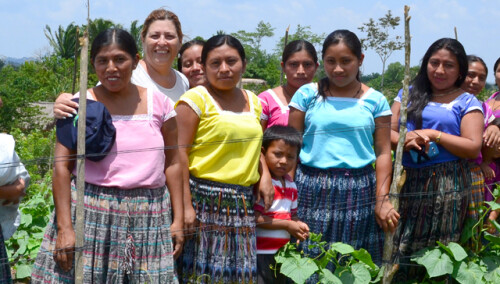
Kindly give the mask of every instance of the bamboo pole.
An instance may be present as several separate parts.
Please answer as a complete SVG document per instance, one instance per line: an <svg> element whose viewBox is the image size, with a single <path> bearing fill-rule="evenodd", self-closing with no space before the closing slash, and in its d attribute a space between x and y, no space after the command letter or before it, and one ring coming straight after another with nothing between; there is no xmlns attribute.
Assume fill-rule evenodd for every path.
<svg viewBox="0 0 500 284"><path fill-rule="evenodd" d="M289 25L286 30L284 42L284 45L283 50L286 46L288 41L288 37L290 25ZM283 85L284 78L284 74L283 67L281 68L280 81L280 85Z"/></svg>
<svg viewBox="0 0 500 284"><path fill-rule="evenodd" d="M89 0L87 0L87 27L84 32L81 44L82 45L80 65L80 93L78 119L77 160L77 189L76 212L76 222L75 265L75 284L83 284L83 259L84 233L84 200L85 178L85 156L86 120L86 105L88 62L88 51L89 39L88 35L89 17Z"/></svg>
<svg viewBox="0 0 500 284"><path fill-rule="evenodd" d="M458 36L457 29L455 26L454 29L455 39L458 40Z"/></svg>
<svg viewBox="0 0 500 284"><path fill-rule="evenodd" d="M394 207L394 210L398 211L399 207L399 193L406 179L406 173L402 166L403 145L405 140L407 131L406 127L407 121L407 110L410 76L410 64L411 40L409 24L411 18L408 14L411 7L405 5L404 9L405 29L405 69L403 87L403 91L401 103L399 140L396 151L393 175L393 181L390 188L391 202ZM384 252L383 256L384 264L384 276L381 283L391 283L393 277L400 265L396 264L392 264L393 242L393 234L389 232L385 234Z"/></svg>
<svg viewBox="0 0 500 284"><path fill-rule="evenodd" d="M78 57L79 39L79 27L76 27L76 34L75 47L74 68L73 72L72 89L72 94L75 94L76 84L76 79L77 67Z"/></svg>

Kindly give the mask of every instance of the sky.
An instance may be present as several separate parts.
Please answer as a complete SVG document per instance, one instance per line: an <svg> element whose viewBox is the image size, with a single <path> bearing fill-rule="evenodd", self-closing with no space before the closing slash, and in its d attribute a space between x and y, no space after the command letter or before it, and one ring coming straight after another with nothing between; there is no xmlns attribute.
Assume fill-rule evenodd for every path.
<svg viewBox="0 0 500 284"><path fill-rule="evenodd" d="M176 13L181 21L183 32L189 39L201 35L205 40L220 30L230 33L240 30L254 31L259 21L269 22L274 29L275 37L263 40L263 47L269 51L273 50L279 38L283 36L288 25L290 25L290 33L294 33L297 25L310 26L312 32L319 34L328 34L337 29L347 29L353 31L362 39L365 35L357 29L371 18L376 20L391 10L393 15L403 17L405 3L410 6L410 29L412 37L411 58L411 66L418 65L427 48L436 40L443 37L454 37L454 27L457 28L458 38L464 46L467 53L477 55L483 58L490 69L487 82L494 83L493 64L500 55L500 35L498 21L500 17L500 4L495 0L458 1L450 0L437 0L405 1L389 0L382 1L372 0L322 0L318 1L306 0L297 1L293 0L182 0L171 1L145 0L90 0L90 19L103 18L121 24L127 29L135 19L142 23L152 10L163 7ZM39 57L52 51L44 34L44 29L47 24L55 31L60 24L64 27L73 22L80 25L85 23L87 14L86 0L0 0L0 56L19 58L24 57ZM362 71L365 75L375 72L381 73L382 65L379 56L371 50L366 50ZM398 61L404 64L404 51L395 51L389 59L388 63ZM392 34L404 36L404 24L402 20L400 25Z"/></svg>

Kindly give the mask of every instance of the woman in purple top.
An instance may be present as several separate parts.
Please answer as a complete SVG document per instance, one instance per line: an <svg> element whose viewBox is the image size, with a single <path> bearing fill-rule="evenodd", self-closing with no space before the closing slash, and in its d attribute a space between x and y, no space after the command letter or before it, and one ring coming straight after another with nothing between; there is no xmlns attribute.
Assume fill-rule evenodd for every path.
<svg viewBox="0 0 500 284"><path fill-rule="evenodd" d="M473 159L478 156L482 143L483 118L481 104L473 95L463 91L460 87L467 76L468 64L464 48L456 39L444 38L433 43L423 57L421 68L413 81L409 96L407 130L403 162L406 172L406 181L400 193L400 219L395 233L393 257L396 263L409 263L411 255L424 247L435 246L437 241L447 244L451 241L458 241L463 228L470 197L471 175L468 159ZM439 154L430 160L424 159L421 163L413 162L409 150L421 150L428 151L430 142L434 142L439 150ZM394 277L396 282L416 279L425 274L421 269L406 265L400 265L399 273ZM393 146L397 145L397 135L391 135ZM393 123L392 128L393 132L398 132L398 123ZM401 102L395 102L393 107L399 108Z"/></svg>
<svg viewBox="0 0 500 284"><path fill-rule="evenodd" d="M319 65L316 51L314 47L310 42L303 40L294 40L287 44L283 52L281 66L286 76L287 82L283 85L265 91L259 94L263 109L261 123L264 130L273 125L288 125L289 110L288 105L296 91L303 85L311 82Z"/></svg>

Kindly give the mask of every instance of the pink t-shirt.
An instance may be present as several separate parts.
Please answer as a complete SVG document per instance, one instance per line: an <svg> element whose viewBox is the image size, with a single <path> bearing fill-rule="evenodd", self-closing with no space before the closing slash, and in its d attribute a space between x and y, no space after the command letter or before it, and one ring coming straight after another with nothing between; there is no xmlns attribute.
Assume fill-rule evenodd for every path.
<svg viewBox="0 0 500 284"><path fill-rule="evenodd" d="M289 110L288 106L283 104L277 95L272 89L268 89L260 94L258 96L261 101L263 112L262 110L261 120L267 120L267 129L273 125L284 125L284 126L288 125Z"/></svg>
<svg viewBox="0 0 500 284"><path fill-rule="evenodd" d="M164 169L165 165L164 142L161 128L164 122L176 115L173 101L162 93L147 89L147 114L137 115L112 115L113 123L116 129L116 141L109 153L102 161L94 162L87 159L85 165L86 172L84 180L88 183L108 187L117 187L121 189L146 188L157 188L165 185L165 178ZM87 99L95 99L91 94L87 93Z"/></svg>

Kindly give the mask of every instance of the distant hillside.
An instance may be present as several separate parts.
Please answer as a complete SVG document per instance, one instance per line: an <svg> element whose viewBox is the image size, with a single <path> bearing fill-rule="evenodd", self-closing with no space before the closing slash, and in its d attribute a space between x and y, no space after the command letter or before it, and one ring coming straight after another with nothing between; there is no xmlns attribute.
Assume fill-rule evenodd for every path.
<svg viewBox="0 0 500 284"><path fill-rule="evenodd" d="M35 58L31 57L15 58L3 56L0 55L0 60L4 61L6 65L7 64L8 64L16 66L20 65L27 61L31 61L36 60Z"/></svg>

